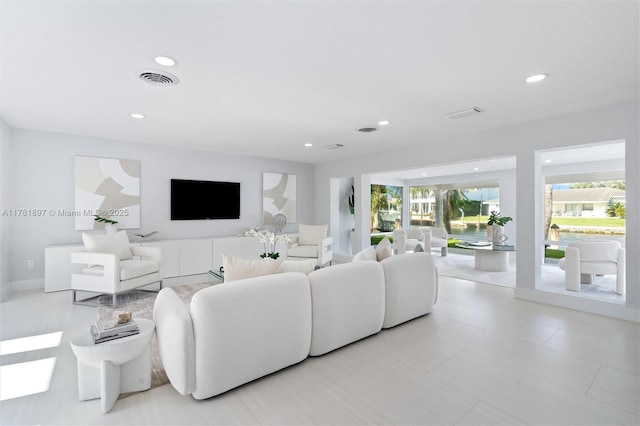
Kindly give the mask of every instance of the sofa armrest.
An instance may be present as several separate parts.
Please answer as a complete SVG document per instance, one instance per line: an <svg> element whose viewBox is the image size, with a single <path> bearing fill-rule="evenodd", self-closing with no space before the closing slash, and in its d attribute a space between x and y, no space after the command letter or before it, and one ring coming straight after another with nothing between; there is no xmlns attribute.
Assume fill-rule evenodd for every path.
<svg viewBox="0 0 640 426"><path fill-rule="evenodd" d="M71 252L71 263L78 264L83 264L89 266L97 265L103 267L102 275L90 275L81 273L77 274L72 274L72 289L76 290L99 291L113 291L116 281L120 281L120 264L119 260L115 254L109 253Z"/></svg>
<svg viewBox="0 0 640 426"><path fill-rule="evenodd" d="M167 375L173 387L182 395L191 394L195 389L196 378L195 373L195 339L192 320L188 307L177 295L172 288L164 288L158 293L153 310L153 317L156 327L156 336L159 355Z"/></svg>
<svg viewBox="0 0 640 426"><path fill-rule="evenodd" d="M626 290L626 270L625 249L620 247L618 254L617 265L617 273L616 280L617 284L616 289L616 293L621 295L625 294Z"/></svg>
<svg viewBox="0 0 640 426"><path fill-rule="evenodd" d="M396 254L402 254L406 253L406 243L407 235L405 231L401 230L394 230L392 234L393 238L393 247L396 251Z"/></svg>
<svg viewBox="0 0 640 426"><path fill-rule="evenodd" d="M161 247L143 246L131 245L131 250L133 255L136 256L145 257L162 263L163 257L163 252Z"/></svg>
<svg viewBox="0 0 640 426"><path fill-rule="evenodd" d="M423 240L424 248L425 252L429 252L431 249L431 247L432 233L430 229L424 229L422 230L423 236Z"/></svg>

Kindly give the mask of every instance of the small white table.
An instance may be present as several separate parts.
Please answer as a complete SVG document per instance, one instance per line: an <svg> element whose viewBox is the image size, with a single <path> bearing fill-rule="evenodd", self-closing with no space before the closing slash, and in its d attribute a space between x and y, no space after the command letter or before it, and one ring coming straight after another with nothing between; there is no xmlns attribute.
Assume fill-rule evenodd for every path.
<svg viewBox="0 0 640 426"><path fill-rule="evenodd" d="M78 387L80 400L87 400L101 398L101 406L103 414L109 412L120 394L130 392L145 390L151 388L151 358L150 341L155 327L153 321L147 319L135 318L140 330L140 334L95 344L89 328L72 338L70 342L72 350L77 357L78 371Z"/></svg>
<svg viewBox="0 0 640 426"><path fill-rule="evenodd" d="M475 268L480 270L494 272L499 272L508 271L509 259L509 251L515 251L515 249L510 249L506 250L502 249L494 249L492 245L478 245L478 243L457 243L456 246L462 248L474 250Z"/></svg>

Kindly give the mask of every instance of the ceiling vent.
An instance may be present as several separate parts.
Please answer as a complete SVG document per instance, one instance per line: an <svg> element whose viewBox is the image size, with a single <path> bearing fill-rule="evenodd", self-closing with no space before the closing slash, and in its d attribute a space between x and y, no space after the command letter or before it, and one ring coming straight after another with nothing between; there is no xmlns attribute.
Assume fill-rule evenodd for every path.
<svg viewBox="0 0 640 426"><path fill-rule="evenodd" d="M364 127L357 129L358 132L367 133L371 133L376 131L379 129L376 127Z"/></svg>
<svg viewBox="0 0 640 426"><path fill-rule="evenodd" d="M445 116L451 119L458 119L473 115L476 115L484 112L484 110L478 107L475 107L467 109L447 114Z"/></svg>
<svg viewBox="0 0 640 426"><path fill-rule="evenodd" d="M173 86L178 84L179 80L176 76L169 73L163 71L151 70L147 70L139 73L138 76L140 79L150 84L158 86Z"/></svg>
<svg viewBox="0 0 640 426"><path fill-rule="evenodd" d="M330 145L324 146L325 149L333 150L334 149L339 149L345 147L345 145L341 144L334 144Z"/></svg>

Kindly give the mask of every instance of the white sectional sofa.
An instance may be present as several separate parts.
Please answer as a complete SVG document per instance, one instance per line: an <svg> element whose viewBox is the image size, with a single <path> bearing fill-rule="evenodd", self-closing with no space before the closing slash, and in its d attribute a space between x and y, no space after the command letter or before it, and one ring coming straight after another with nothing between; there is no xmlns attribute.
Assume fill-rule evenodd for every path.
<svg viewBox="0 0 640 426"><path fill-rule="evenodd" d="M212 286L195 294L190 305L184 304L171 288L165 288L158 295L153 309L160 357L171 384L182 395L190 394L196 399L209 398L256 379L302 361L309 355L318 356L406 321L431 312L437 297L437 274L430 253L412 253L392 257L381 261L366 261L337 265L314 271L307 276L300 272L290 272L245 279Z"/></svg>

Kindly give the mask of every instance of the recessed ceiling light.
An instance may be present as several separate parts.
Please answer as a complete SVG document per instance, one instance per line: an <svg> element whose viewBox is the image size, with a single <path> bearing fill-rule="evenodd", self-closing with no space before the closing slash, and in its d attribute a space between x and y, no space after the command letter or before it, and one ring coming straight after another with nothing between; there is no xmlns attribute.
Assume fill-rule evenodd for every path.
<svg viewBox="0 0 640 426"><path fill-rule="evenodd" d="M146 117L142 114L137 113L134 113L130 114L131 117L135 119L143 119Z"/></svg>
<svg viewBox="0 0 640 426"><path fill-rule="evenodd" d="M427 173L422 173L423 178L425 176L427 176Z"/></svg>
<svg viewBox="0 0 640 426"><path fill-rule="evenodd" d="M381 125L388 125L390 122L387 120L382 120L384 121L379 121L378 124Z"/></svg>
<svg viewBox="0 0 640 426"><path fill-rule="evenodd" d="M543 161L546 163L550 163L553 161L549 159L547 159Z"/></svg>
<svg viewBox="0 0 640 426"><path fill-rule="evenodd" d="M548 76L548 74L537 74L529 77L524 80L528 83L532 83L541 81L547 78Z"/></svg>
<svg viewBox="0 0 640 426"><path fill-rule="evenodd" d="M477 171L481 170L479 169L481 168L476 167L472 170Z"/></svg>
<svg viewBox="0 0 640 426"><path fill-rule="evenodd" d="M177 63L176 62L175 60L169 57L165 56L158 56L154 58L155 62L161 65L166 66L173 66Z"/></svg>
<svg viewBox="0 0 640 426"><path fill-rule="evenodd" d="M314 145L311 143L305 143L304 146L307 147L311 147Z"/></svg>

